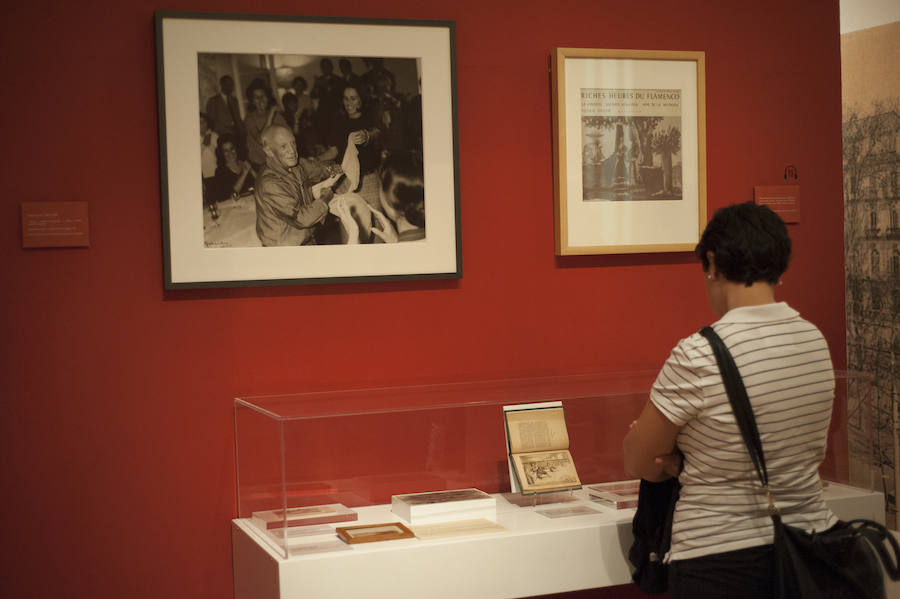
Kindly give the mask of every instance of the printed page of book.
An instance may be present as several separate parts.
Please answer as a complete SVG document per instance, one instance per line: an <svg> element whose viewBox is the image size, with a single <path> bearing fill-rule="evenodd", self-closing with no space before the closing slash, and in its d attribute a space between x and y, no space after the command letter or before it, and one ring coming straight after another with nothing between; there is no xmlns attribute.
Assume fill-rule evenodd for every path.
<svg viewBox="0 0 900 599"><path fill-rule="evenodd" d="M509 411L505 412L511 454L530 452L569 449L569 440L563 407Z"/></svg>
<svg viewBox="0 0 900 599"><path fill-rule="evenodd" d="M581 486L570 452L567 450L514 454L512 458L523 493L535 493L577 488Z"/></svg>

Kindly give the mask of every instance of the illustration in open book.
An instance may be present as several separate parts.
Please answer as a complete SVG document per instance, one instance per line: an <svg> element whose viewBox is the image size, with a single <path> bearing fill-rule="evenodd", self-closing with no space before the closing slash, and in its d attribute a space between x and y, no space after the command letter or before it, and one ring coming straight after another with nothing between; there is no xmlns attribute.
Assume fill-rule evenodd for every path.
<svg viewBox="0 0 900 599"><path fill-rule="evenodd" d="M519 406L508 406L504 408L505 424L514 489L524 494L543 493L582 488L570 451L564 409L561 404L554 402L550 404L534 404Z"/></svg>

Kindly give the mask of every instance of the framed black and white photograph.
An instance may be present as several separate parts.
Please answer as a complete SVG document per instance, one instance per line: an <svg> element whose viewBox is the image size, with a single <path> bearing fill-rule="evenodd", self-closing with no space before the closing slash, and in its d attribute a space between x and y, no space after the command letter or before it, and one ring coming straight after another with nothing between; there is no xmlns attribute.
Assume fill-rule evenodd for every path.
<svg viewBox="0 0 900 599"><path fill-rule="evenodd" d="M692 251L706 222L705 109L705 58L702 52L581 49L557 48L552 58L552 99L557 255Z"/></svg>
<svg viewBox="0 0 900 599"><path fill-rule="evenodd" d="M384 20L207 13L156 12L164 272L166 289L461 277L455 77L455 34L453 22Z"/></svg>

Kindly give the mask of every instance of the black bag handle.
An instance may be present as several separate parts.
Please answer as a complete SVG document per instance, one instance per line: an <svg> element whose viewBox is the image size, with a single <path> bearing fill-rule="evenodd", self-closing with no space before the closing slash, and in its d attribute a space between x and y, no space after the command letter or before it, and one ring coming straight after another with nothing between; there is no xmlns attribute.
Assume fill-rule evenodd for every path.
<svg viewBox="0 0 900 599"><path fill-rule="evenodd" d="M853 527L869 544L877 553L889 577L894 581L900 580L900 546L892 533L879 523L865 519L855 519L848 522L849 526ZM891 546L892 554L888 552L885 546L885 540Z"/></svg>

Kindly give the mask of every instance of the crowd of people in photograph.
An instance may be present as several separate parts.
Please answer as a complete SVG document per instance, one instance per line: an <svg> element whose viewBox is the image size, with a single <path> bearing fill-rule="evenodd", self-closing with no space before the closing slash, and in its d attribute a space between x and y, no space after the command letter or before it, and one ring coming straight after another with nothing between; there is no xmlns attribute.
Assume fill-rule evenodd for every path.
<svg viewBox="0 0 900 599"><path fill-rule="evenodd" d="M219 78L219 93L208 98L200 115L201 159L204 204L214 220L219 218L219 203L256 191L257 233L263 245L287 245L312 243L387 242L416 238L415 228L424 232L424 198L422 168L422 118L420 94L397 94L395 75L384 66L383 58L363 58L367 71L358 75L346 57L337 61L339 73L335 73L332 58L320 58L318 74L310 87L305 77L294 77L291 88L278 98L266 80L254 78L246 88L247 105L242 119L233 78L227 74ZM312 184L339 173L350 143L354 145L352 176L345 177L322 197L311 192ZM264 180L270 183L278 179L281 186L288 177L296 181L294 197L271 201L262 188ZM314 224L297 217L317 201L327 207ZM353 195L330 205L334 192ZM365 232L349 231L361 222ZM356 187L348 188L347 179L354 181ZM346 221L351 212L355 223ZM399 189L402 200L393 193ZM323 212L321 205L313 213Z"/></svg>

